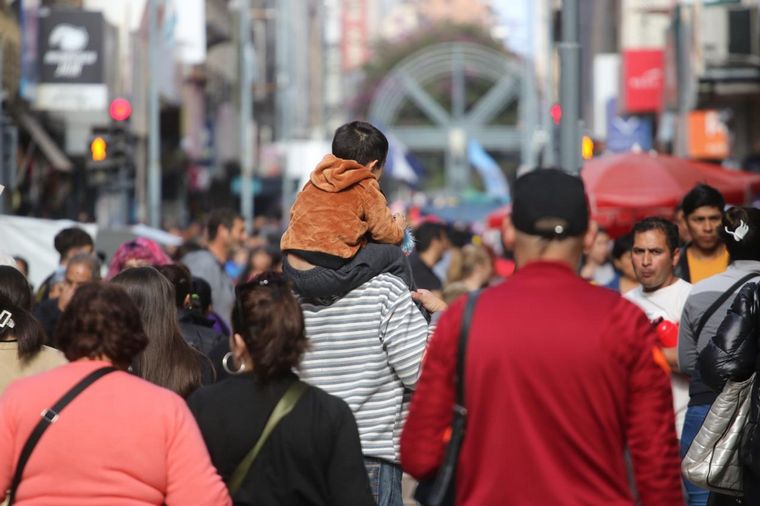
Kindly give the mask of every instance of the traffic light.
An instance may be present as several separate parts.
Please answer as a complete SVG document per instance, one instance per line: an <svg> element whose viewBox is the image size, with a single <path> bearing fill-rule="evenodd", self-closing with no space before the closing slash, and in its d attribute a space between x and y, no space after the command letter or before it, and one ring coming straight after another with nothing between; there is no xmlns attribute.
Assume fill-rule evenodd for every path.
<svg viewBox="0 0 760 506"><path fill-rule="evenodd" d="M131 104L127 99L121 98L116 98L111 103L109 107L109 115L112 119L109 130L110 141L109 145L110 155L113 159L118 160L120 164L129 168L133 167L133 163L134 137L131 132L130 118L132 110Z"/></svg>
<svg viewBox="0 0 760 506"><path fill-rule="evenodd" d="M102 136L96 136L91 140L90 145L90 149L91 157L92 161L97 162L103 161L107 159L107 149L108 145L106 139Z"/></svg>
<svg viewBox="0 0 760 506"><path fill-rule="evenodd" d="M133 173L135 169L134 155L135 137L131 131L130 119L132 110L129 100L122 98L117 98L111 101L108 111L111 122L107 125L93 128L89 144L89 154L87 166L87 180L89 185L98 187L112 185L120 187L131 184Z"/></svg>
<svg viewBox="0 0 760 506"><path fill-rule="evenodd" d="M558 103L554 103L550 109L550 115L555 126L556 125L560 125L561 120L562 116L562 106Z"/></svg>
<svg viewBox="0 0 760 506"><path fill-rule="evenodd" d="M123 98L117 98L112 101L109 107L110 124L106 127L94 127L90 138L89 149L90 153L88 167L96 171L123 171L129 173L134 169L134 161L133 156L135 139L132 133L129 120L132 111L130 102ZM103 179L102 175L96 179Z"/></svg>
<svg viewBox="0 0 760 506"><path fill-rule="evenodd" d="M585 160L590 160L594 155L594 143L592 139L587 134L582 137L581 149L582 159Z"/></svg>
<svg viewBox="0 0 760 506"><path fill-rule="evenodd" d="M115 98L111 103L109 107L109 115L113 121L118 122L123 122L127 121L130 117L132 112L131 103L127 99L121 98Z"/></svg>

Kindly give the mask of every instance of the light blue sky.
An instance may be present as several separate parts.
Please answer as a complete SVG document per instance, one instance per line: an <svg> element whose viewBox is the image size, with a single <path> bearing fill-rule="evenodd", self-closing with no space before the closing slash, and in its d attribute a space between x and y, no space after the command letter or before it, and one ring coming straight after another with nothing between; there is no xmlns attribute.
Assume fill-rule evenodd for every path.
<svg viewBox="0 0 760 506"><path fill-rule="evenodd" d="M531 3L540 1L538 0L480 0L493 6L503 26L505 27L507 35L507 44L509 48L519 53L527 52L529 45L529 27L527 21L530 15ZM383 10L387 12L402 0L383 0Z"/></svg>
<svg viewBox="0 0 760 506"><path fill-rule="evenodd" d="M530 14L530 3L536 0L491 0L491 4L498 14L500 19L507 30L507 43L510 48L519 53L523 53L527 51L529 47L529 26L528 21Z"/></svg>

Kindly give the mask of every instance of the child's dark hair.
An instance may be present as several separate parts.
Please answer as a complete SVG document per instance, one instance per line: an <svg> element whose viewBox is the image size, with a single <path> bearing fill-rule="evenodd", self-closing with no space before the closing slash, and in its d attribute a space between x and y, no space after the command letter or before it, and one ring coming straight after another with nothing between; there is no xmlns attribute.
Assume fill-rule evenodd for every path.
<svg viewBox="0 0 760 506"><path fill-rule="evenodd" d="M340 159L354 160L362 165L366 165L377 159L377 167L383 167L388 153L389 145L386 136L378 129L369 123L360 121L354 121L339 127L335 132L332 144L332 154Z"/></svg>
<svg viewBox="0 0 760 506"><path fill-rule="evenodd" d="M722 224L719 233L727 248L731 261L742 260L760 260L760 209L736 206L731 208L723 214Z"/></svg>

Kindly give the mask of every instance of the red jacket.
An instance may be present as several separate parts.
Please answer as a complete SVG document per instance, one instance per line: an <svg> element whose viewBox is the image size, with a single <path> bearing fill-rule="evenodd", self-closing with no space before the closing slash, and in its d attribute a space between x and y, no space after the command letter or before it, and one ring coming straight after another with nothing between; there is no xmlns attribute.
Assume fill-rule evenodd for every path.
<svg viewBox="0 0 760 506"><path fill-rule="evenodd" d="M563 506L633 506L624 457L626 445L630 448L642 506L683 504L679 460L669 377L656 361L656 336L642 311L609 289L589 285L562 263L536 262L523 267L508 281L483 293L478 300L470 333L465 369L465 403L468 413L467 431L458 463L456 480L458 505ZM432 476L442 460L444 435L450 423L454 394L455 353L464 300L460 299L442 316L431 341L401 440L402 467L417 479Z"/></svg>

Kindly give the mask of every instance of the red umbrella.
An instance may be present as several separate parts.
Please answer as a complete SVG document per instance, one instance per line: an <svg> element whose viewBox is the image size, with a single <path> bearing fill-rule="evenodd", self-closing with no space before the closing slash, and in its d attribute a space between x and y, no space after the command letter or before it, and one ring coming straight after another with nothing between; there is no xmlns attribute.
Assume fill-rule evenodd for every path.
<svg viewBox="0 0 760 506"><path fill-rule="evenodd" d="M739 171L728 170L716 165L695 162L665 155L652 155L645 153L628 153L601 157L586 162L581 173L589 198L592 214L596 220L614 236L627 232L636 221L650 215L672 217L675 207L692 187L700 183L705 183L717 188L729 204L748 204L753 192L760 192L760 175Z"/></svg>

